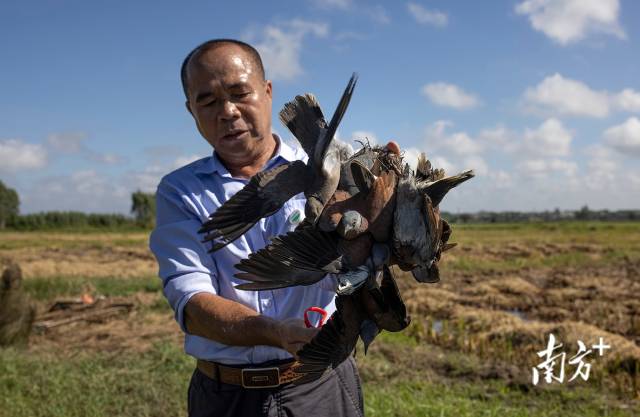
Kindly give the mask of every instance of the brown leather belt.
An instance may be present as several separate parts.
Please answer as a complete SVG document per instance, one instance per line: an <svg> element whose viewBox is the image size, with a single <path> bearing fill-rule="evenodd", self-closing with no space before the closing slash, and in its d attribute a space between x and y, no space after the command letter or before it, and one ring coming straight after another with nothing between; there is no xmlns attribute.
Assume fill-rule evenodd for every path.
<svg viewBox="0 0 640 417"><path fill-rule="evenodd" d="M239 385L245 388L273 388L285 384L293 382L305 376L305 373L298 373L294 371L300 364L299 362L292 360L288 362L270 367L251 368L251 367L244 368L228 366L209 361L197 360L197 368L208 377L228 384Z"/></svg>

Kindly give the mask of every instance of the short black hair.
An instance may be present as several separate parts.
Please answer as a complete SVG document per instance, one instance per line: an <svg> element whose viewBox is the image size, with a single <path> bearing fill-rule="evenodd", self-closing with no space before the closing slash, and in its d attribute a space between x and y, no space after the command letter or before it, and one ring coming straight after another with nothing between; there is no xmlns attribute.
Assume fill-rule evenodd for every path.
<svg viewBox="0 0 640 417"><path fill-rule="evenodd" d="M253 63L258 69L260 77L265 81L265 73L263 64L259 52L252 46L240 40L221 38L209 40L197 46L187 55L183 61L180 72L182 85L185 96L188 101L188 83L187 68L189 63L194 56L223 45L226 44L232 44L238 46L247 53Z"/></svg>

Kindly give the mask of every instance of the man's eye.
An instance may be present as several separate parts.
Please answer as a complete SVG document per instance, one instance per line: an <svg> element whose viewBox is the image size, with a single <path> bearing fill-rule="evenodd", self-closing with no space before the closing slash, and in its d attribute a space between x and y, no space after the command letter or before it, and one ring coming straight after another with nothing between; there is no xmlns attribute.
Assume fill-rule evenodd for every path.
<svg viewBox="0 0 640 417"><path fill-rule="evenodd" d="M236 93L233 95L237 98L243 98L247 97L252 93L250 92L239 92L241 93Z"/></svg>
<svg viewBox="0 0 640 417"><path fill-rule="evenodd" d="M202 105L204 107L210 107L214 105L215 103L216 105L217 100L212 100Z"/></svg>

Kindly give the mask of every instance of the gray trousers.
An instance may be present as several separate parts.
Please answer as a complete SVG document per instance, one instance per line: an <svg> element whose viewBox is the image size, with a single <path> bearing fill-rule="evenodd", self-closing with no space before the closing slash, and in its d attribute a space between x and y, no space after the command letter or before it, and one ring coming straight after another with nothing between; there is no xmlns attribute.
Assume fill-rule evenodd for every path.
<svg viewBox="0 0 640 417"><path fill-rule="evenodd" d="M188 391L188 412L190 417L252 417L256 416L273 417L312 417L317 416L330 417L364 417L363 397L359 375L353 357L349 357L334 370L328 372L317 380L296 386L290 384L271 389L246 389L236 385L230 385L211 379L196 369L193 374Z"/></svg>

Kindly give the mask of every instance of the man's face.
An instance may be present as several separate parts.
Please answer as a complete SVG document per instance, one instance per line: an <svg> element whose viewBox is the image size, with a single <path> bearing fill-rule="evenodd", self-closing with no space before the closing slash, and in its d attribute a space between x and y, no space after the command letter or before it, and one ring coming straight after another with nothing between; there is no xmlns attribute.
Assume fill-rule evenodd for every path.
<svg viewBox="0 0 640 417"><path fill-rule="evenodd" d="M192 59L187 69L188 79L188 94L187 107L194 118L201 134L216 150L223 160L231 162L246 160L259 154L267 139L271 140L271 126L272 92L271 82L263 80L259 72L248 55L236 45L224 45L207 51Z"/></svg>

